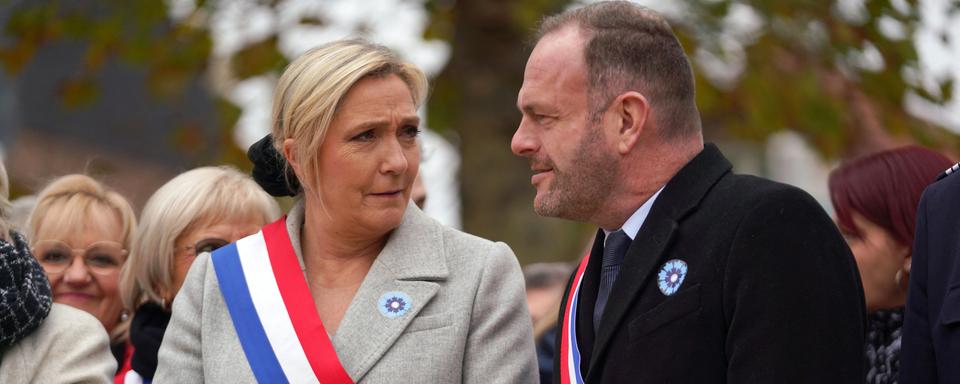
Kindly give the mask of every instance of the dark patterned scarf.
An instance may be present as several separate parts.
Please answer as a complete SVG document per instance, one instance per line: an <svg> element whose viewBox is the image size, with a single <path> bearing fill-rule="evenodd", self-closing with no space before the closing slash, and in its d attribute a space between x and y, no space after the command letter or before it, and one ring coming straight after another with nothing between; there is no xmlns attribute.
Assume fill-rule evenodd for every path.
<svg viewBox="0 0 960 384"><path fill-rule="evenodd" d="M898 384L899 372L899 358L901 343L901 330L903 323L903 308L890 311L879 311L871 313L868 317L868 330L866 342L866 356L868 363L868 370L866 378L866 383L877 384Z"/></svg>
<svg viewBox="0 0 960 384"><path fill-rule="evenodd" d="M48 315L52 302L50 286L43 269L32 255L23 236L14 231L10 231L12 243L0 238L0 349L7 349L36 329Z"/></svg>

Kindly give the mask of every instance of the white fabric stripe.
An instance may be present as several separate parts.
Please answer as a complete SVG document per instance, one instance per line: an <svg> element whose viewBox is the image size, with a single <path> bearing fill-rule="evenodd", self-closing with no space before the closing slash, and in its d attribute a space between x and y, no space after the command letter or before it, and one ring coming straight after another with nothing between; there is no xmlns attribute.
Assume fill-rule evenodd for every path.
<svg viewBox="0 0 960 384"><path fill-rule="evenodd" d="M143 379L138 373L131 369L125 374L123 384L143 384Z"/></svg>
<svg viewBox="0 0 960 384"><path fill-rule="evenodd" d="M576 337L574 329L568 329L568 338L567 342L568 348L567 354L568 366L568 372L566 372L570 379L570 384L578 384L576 369L578 368L574 358L574 350L575 346L573 339ZM569 326L575 323L575 319L576 313L572 313L574 305L578 298L579 291L583 276L581 275L576 287L573 293L573 297L567 311L570 312L569 317L570 321L566 324L564 324L565 327L574 328Z"/></svg>
<svg viewBox="0 0 960 384"><path fill-rule="evenodd" d="M236 245L252 301L268 339L285 375L290 383L320 383L315 376L294 329L280 293L269 258L262 231L252 236L239 240Z"/></svg>

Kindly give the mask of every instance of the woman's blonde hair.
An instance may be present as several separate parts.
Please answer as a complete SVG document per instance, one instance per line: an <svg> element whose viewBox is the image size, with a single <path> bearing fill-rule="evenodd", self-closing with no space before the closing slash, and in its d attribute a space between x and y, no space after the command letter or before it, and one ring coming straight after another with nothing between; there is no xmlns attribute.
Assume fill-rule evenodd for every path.
<svg viewBox="0 0 960 384"><path fill-rule="evenodd" d="M196 168L178 175L159 188L148 200L142 212L133 247L121 274L120 291L125 308L133 310L146 301L164 303L164 294L173 288L173 271L176 251L175 244L179 237L198 227L225 220L259 216L265 224L279 217L280 210L275 200L267 194L248 176L229 166Z"/></svg>
<svg viewBox="0 0 960 384"><path fill-rule="evenodd" d="M130 249L133 233L136 226L136 220L134 212L130 204L123 196L88 176L79 174L72 174L55 179L50 183L39 193L35 206L28 219L27 230L31 245L38 241L37 236L41 223L48 222L47 218L56 216L57 220L51 224L78 228L82 228L88 215L93 212L104 211L113 213L120 222L123 231L122 244L125 249Z"/></svg>
<svg viewBox="0 0 960 384"><path fill-rule="evenodd" d="M8 220L11 208L11 204L9 200L9 180L4 166L2 162L0 162L0 240L10 242L11 238L9 234L10 226L7 220Z"/></svg>
<svg viewBox="0 0 960 384"><path fill-rule="evenodd" d="M123 196L88 176L79 174L72 174L55 179L39 193L36 204L29 217L26 227L31 248L39 239L38 235L41 224L63 228L71 228L80 229L87 225L87 219L96 212L110 212L120 221L122 230L122 247L130 251L136 222L135 214L130 204ZM116 341L124 339L129 325L129 321L120 321L111 332L111 340Z"/></svg>
<svg viewBox="0 0 960 384"><path fill-rule="evenodd" d="M352 87L361 80L368 77L382 77L394 75L404 81L409 88L415 106L419 107L426 98L428 81L422 71L414 65L404 61L388 48L361 40L354 39L332 42L308 51L289 64L280 78L274 96L272 133L277 151L282 154L284 139L293 139L296 143L293 150L296 157L303 164L301 185L315 187L309 184L316 180L318 153L341 102Z"/></svg>

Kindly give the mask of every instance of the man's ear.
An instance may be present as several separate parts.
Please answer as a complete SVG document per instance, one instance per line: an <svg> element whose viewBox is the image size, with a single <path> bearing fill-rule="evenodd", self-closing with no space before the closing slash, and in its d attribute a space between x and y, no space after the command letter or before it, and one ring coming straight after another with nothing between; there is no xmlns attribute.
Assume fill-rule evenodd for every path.
<svg viewBox="0 0 960 384"><path fill-rule="evenodd" d="M616 116L619 127L617 133L617 149L620 154L624 155L628 153L636 146L645 130L650 111L649 104L645 96L638 92L631 91L624 93L617 97L612 106L614 112Z"/></svg>
<svg viewBox="0 0 960 384"><path fill-rule="evenodd" d="M288 138L284 140L282 147L283 149L283 155L288 163L293 169L296 175L299 180L304 180L303 177L301 164L298 158L296 157L295 142L292 138Z"/></svg>

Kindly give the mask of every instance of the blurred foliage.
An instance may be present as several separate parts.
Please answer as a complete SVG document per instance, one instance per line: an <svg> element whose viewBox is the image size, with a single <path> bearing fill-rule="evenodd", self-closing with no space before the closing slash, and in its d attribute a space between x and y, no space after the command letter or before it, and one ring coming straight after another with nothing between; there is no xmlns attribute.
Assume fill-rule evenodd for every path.
<svg viewBox="0 0 960 384"><path fill-rule="evenodd" d="M804 135L826 158L854 156L909 141L954 152L959 148L956 134L906 113L904 99L909 92L940 105L953 97L953 81L942 81L938 89L931 92L917 79L920 72L913 36L921 24L918 1L874 0L864 2L863 7L842 8L834 1L719 0L715 1L683 0L688 12L671 21L688 51L698 58L705 52L725 62L743 61L742 70L737 78L718 80L705 75L704 66L711 65L701 60L696 71L701 112L707 129L717 128L735 137L761 142L770 134L783 129L793 129ZM755 28L745 28L746 19L754 19ZM735 8L740 16L731 17ZM755 17L742 17L747 12Z"/></svg>
<svg viewBox="0 0 960 384"><path fill-rule="evenodd" d="M564 0L487 1L469 0L446 1L427 1L427 8L431 13L431 23L427 29L429 35L450 41L452 50L450 59L444 70L433 82L433 89L428 108L430 128L457 133L462 158L460 177L465 231L484 237L509 243L522 263L541 261L571 260L582 256L585 245L595 229L589 225L556 219L541 218L534 213L532 207L534 191L529 181L530 174L527 162L511 153L509 143L521 117L515 106L517 93L522 82L523 69L531 47L530 39L542 15L560 12L568 3Z"/></svg>
<svg viewBox="0 0 960 384"><path fill-rule="evenodd" d="M60 81L59 89L60 103L69 108L81 108L95 104L100 94L98 78L107 61L145 70L144 83L138 86L147 91L146 97L161 101L175 100L184 94L192 81L206 73L211 53L212 41L208 27L201 21L204 9L200 8L178 23L168 17L167 3L161 0L56 1L41 0L15 3L4 6L6 12L3 31L6 38L0 44L0 64L8 74L17 75L28 65L41 48L50 43L62 41L83 44L83 54L74 71L69 77ZM185 125L171 128L169 144L178 153L194 154L204 151L215 153L229 152L229 148L234 147L232 137L215 144L220 148L202 148L208 144L200 135L201 128L192 122ZM239 114L228 108L220 108L216 121L223 129L231 130Z"/></svg>
<svg viewBox="0 0 960 384"><path fill-rule="evenodd" d="M277 37L274 35L269 38L249 45L243 48L231 58L231 66L233 74L238 78L243 79L263 74L269 72L281 72L288 62L284 56L277 50Z"/></svg>

